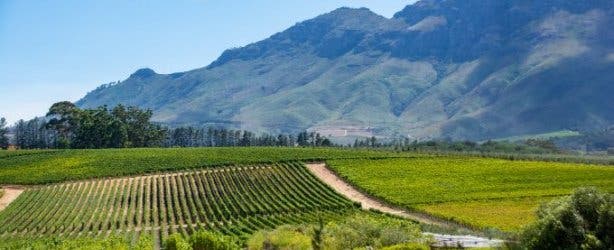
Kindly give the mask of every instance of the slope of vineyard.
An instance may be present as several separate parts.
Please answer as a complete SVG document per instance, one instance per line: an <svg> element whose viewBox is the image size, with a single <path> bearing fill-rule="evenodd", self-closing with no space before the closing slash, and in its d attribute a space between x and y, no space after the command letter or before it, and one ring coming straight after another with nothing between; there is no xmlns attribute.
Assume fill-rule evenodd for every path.
<svg viewBox="0 0 614 250"><path fill-rule="evenodd" d="M210 147L208 148L155 148L103 149L89 150L85 149L63 150L22 150L10 152L0 152L0 184L18 184L22 185L55 183L70 180L78 180L103 177L115 177L142 174L163 171L178 171L197 168L227 166L225 165L265 164L294 161L318 161L331 159L396 157L416 155L412 153L397 153L388 151L354 150L334 148L248 147Z"/></svg>
<svg viewBox="0 0 614 250"><path fill-rule="evenodd" d="M440 218L452 220L478 228L494 227L506 231L515 231L535 219L535 211L539 204L554 198L571 194L576 187L593 186L608 192L614 192L614 168L609 166L569 163L509 160L460 156L440 156L438 157L420 157L409 159L391 159L333 160L327 161L328 166L340 176L372 196L380 198L392 204L430 214Z"/></svg>
<svg viewBox="0 0 614 250"><path fill-rule="evenodd" d="M215 230L226 234L244 237L259 229L270 228L283 224L314 221L321 217L335 217L354 210L357 206L318 180L300 163L286 163L284 164L230 167L155 175L64 183L31 188L26 191L0 214L0 242L0 246L21 239L55 236L69 238L82 236L95 237L106 237L110 235L119 235L135 242L141 235L149 235L157 242L173 232L188 234L199 229Z"/></svg>

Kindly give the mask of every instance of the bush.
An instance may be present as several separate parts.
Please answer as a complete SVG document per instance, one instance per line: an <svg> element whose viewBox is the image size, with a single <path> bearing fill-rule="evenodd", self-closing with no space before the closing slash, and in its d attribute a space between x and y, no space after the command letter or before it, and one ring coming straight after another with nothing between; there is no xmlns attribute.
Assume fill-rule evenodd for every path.
<svg viewBox="0 0 614 250"><path fill-rule="evenodd" d="M189 242L194 250L231 250L240 249L235 240L230 237L208 231L199 231L191 235Z"/></svg>
<svg viewBox="0 0 614 250"><path fill-rule="evenodd" d="M346 219L338 223L329 223L325 229L326 232L325 245L329 249L351 249L369 246L377 248L399 244L423 241L422 233L417 225L408 221L392 218L384 215L368 216L357 214Z"/></svg>
<svg viewBox="0 0 614 250"><path fill-rule="evenodd" d="M612 194L602 193L594 188L579 188L569 197L557 200L541 206L538 210L537 214L538 220L532 224L528 226L522 234L522 244L529 249L613 249L612 238L614 232L614 199Z"/></svg>
<svg viewBox="0 0 614 250"><path fill-rule="evenodd" d="M406 243L404 244L400 244L381 248L381 250L427 250L431 248L427 245L419 243Z"/></svg>
<svg viewBox="0 0 614 250"><path fill-rule="evenodd" d="M223 235L208 231L201 230L196 232L190 236L188 240L184 239L181 235L176 233L169 236L165 241L165 249L170 250L233 250L240 249L235 240L228 236Z"/></svg>
<svg viewBox="0 0 614 250"><path fill-rule="evenodd" d="M320 225L310 226L283 226L272 231L260 231L253 235L248 241L248 249L253 250L284 249L351 249L369 247L373 247L378 248L400 244L409 244L408 246L423 246L422 243L427 243L418 226L412 222L383 215L358 213L338 222L330 222L322 228ZM423 249L421 248L398 248L401 249Z"/></svg>
<svg viewBox="0 0 614 250"><path fill-rule="evenodd" d="M248 240L247 245L249 250L259 250L282 249L306 249L304 250L312 249L311 238L307 233L306 229L300 226L296 226L284 225L272 231L261 231L257 232Z"/></svg>
<svg viewBox="0 0 614 250"><path fill-rule="evenodd" d="M164 247L168 250L190 250L191 248L190 244L179 234L177 233L173 233L175 234L171 234L165 241Z"/></svg>

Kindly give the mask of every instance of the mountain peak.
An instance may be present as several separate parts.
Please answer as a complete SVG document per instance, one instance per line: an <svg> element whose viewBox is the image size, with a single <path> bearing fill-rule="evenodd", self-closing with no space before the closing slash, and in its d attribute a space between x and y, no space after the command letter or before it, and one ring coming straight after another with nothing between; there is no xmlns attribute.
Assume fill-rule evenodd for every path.
<svg viewBox="0 0 614 250"><path fill-rule="evenodd" d="M415 138L451 138L476 140L564 130L586 130L599 129L614 122L614 104L608 94L614 92L614 85L610 84L614 70L614 35L608 25L614 21L613 0L587 0L581 1L559 0L423 0L405 8L392 18L380 16L365 8L340 8L299 23L264 40L226 51L207 67L176 74L156 74L152 69L139 69L128 81L91 92L77 104L82 107L112 106L119 103L153 109L155 121L177 125L190 124L233 127L262 132L292 132L310 129L328 134L332 131L353 131L358 136L410 135Z"/></svg>
<svg viewBox="0 0 614 250"><path fill-rule="evenodd" d="M329 14L336 15L345 15L349 14L353 15L358 14L376 14L369 9L365 7L357 8L345 7L341 7L323 15L331 15Z"/></svg>
<svg viewBox="0 0 614 250"><path fill-rule="evenodd" d="M140 78L142 79L151 77L157 74L155 71L149 68L142 68L140 69L139 69L132 74L131 73L130 78Z"/></svg>

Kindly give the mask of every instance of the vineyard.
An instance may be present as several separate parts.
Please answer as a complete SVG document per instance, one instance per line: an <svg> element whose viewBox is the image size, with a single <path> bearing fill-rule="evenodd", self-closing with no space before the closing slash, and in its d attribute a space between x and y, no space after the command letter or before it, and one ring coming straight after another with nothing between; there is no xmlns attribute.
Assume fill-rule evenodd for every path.
<svg viewBox="0 0 614 250"><path fill-rule="evenodd" d="M134 242L143 236L151 237L158 246L161 239L175 232L187 235L199 229L212 230L242 238L260 229L273 228L282 224L316 221L320 217L333 218L355 210L357 206L317 180L301 163L287 163L283 164L228 167L125 178L105 179L57 184L31 188L26 191L8 207L0 213L0 241L0 245L21 239L55 236L66 238L87 237L107 237L111 235L119 235Z"/></svg>
<svg viewBox="0 0 614 250"><path fill-rule="evenodd" d="M352 150L333 148L247 147L240 148L145 148L123 149L71 150L32 150L0 151L0 184L45 184L56 183L71 180L79 180L106 177L116 177L168 171L179 171L191 169L232 165L263 164L297 161L319 161L333 159L347 159L397 157L405 157L413 155L409 153L398 153L386 151Z"/></svg>
<svg viewBox="0 0 614 250"><path fill-rule="evenodd" d="M507 231L515 231L534 219L534 213L539 204L558 196L569 195L575 188L583 186L594 186L608 192L614 192L614 169L610 166L569 163L526 161L514 161L499 159L458 156L440 156L438 157L419 157L408 159L389 159L335 160L327 161L330 167L342 177L369 194L383 199L393 204L428 213L443 218L457 221L480 228L494 227Z"/></svg>

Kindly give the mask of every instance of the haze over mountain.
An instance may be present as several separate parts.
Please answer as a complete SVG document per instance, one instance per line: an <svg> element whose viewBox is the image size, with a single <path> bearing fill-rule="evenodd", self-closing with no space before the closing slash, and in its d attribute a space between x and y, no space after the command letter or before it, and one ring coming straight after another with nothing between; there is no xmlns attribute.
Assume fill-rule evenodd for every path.
<svg viewBox="0 0 614 250"><path fill-rule="evenodd" d="M571 1L567 0L423 0L406 7L389 19L365 9L341 8L295 25L266 39L243 47L225 50L219 58L206 67L173 74L158 74L150 69L140 69L124 81L103 85L76 103L83 108L118 104L133 105L154 109L154 120L175 125L219 125L258 131L283 132L311 129L323 132L349 131L358 135L410 135L417 138L449 137L456 139L483 139L564 130L592 130L610 126L614 119L614 30L609 25L614 22L614 0Z"/></svg>

